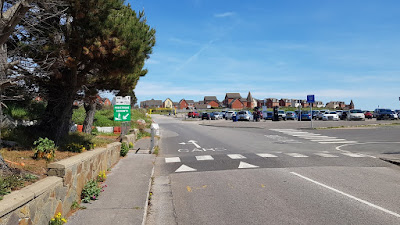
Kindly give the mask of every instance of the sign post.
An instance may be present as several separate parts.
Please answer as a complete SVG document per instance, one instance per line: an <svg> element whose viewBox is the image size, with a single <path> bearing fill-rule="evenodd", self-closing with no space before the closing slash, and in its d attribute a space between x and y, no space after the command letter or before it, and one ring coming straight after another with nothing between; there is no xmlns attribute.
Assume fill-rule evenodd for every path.
<svg viewBox="0 0 400 225"><path fill-rule="evenodd" d="M310 105L310 109L311 117L310 122L311 120L311 128L313 128L312 118L313 119L312 105L315 101L315 96L313 95L307 95L307 101Z"/></svg>
<svg viewBox="0 0 400 225"><path fill-rule="evenodd" d="M130 125L131 117L131 100L130 96L123 97L121 96L116 96L115 98L114 111L114 121L118 121L122 122L121 125L121 135L125 135L128 134Z"/></svg>

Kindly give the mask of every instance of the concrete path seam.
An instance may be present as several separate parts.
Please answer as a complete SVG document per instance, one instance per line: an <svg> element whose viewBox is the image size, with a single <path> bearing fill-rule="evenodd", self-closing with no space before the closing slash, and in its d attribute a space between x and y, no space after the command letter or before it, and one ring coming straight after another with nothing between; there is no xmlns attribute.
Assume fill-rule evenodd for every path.
<svg viewBox="0 0 400 225"><path fill-rule="evenodd" d="M148 210L149 198L150 193L152 184L152 178L154 174L154 162L153 160L153 165L151 175L149 181L148 189L145 203L144 212L142 223L142 225L145 225L146 223Z"/></svg>

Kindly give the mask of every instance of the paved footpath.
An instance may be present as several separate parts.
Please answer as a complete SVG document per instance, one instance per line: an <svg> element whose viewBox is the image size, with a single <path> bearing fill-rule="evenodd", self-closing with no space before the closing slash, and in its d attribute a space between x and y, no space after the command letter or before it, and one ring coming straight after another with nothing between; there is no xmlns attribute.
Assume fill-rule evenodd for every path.
<svg viewBox="0 0 400 225"><path fill-rule="evenodd" d="M151 154L136 154L131 150L126 157L120 160L107 176L107 179L103 185L107 185L103 192L99 195L99 199L90 203L82 203L81 205L86 207L86 209L80 210L73 215L68 220L68 225L79 225L83 224L88 225L133 224L143 224L146 217L148 200L147 201L151 183L151 179L155 159L155 155Z"/></svg>

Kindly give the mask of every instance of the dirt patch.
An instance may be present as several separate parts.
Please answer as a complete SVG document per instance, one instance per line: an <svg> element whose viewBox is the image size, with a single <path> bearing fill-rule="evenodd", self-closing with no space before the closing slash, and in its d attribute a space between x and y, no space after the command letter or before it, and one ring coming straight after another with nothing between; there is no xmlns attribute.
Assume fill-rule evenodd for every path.
<svg viewBox="0 0 400 225"><path fill-rule="evenodd" d="M47 166L48 162L44 159L39 159L37 160L33 158L34 152L31 150L13 150L4 148L0 150L4 159L8 161L7 164L12 168L20 169L21 171L25 171L37 175L41 179L46 177L47 170ZM80 153L76 153L65 151L55 151L55 158L53 162L61 160L78 154Z"/></svg>

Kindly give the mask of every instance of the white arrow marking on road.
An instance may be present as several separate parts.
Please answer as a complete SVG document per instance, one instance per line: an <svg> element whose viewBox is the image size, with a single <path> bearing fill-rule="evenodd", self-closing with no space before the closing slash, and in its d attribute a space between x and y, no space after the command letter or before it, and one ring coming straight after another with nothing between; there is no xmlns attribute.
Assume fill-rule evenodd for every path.
<svg viewBox="0 0 400 225"><path fill-rule="evenodd" d="M257 166L244 162L241 161L238 168L240 169L253 168L257 168L260 166Z"/></svg>
<svg viewBox="0 0 400 225"><path fill-rule="evenodd" d="M201 146L200 146L195 142L197 141L191 140L187 142L189 143L193 143L191 144L195 145L196 148L201 148Z"/></svg>
<svg viewBox="0 0 400 225"><path fill-rule="evenodd" d="M185 165L182 165L175 171L176 173L181 172L193 172L198 170Z"/></svg>
<svg viewBox="0 0 400 225"><path fill-rule="evenodd" d="M178 144L184 145L187 143L182 142Z"/></svg>

